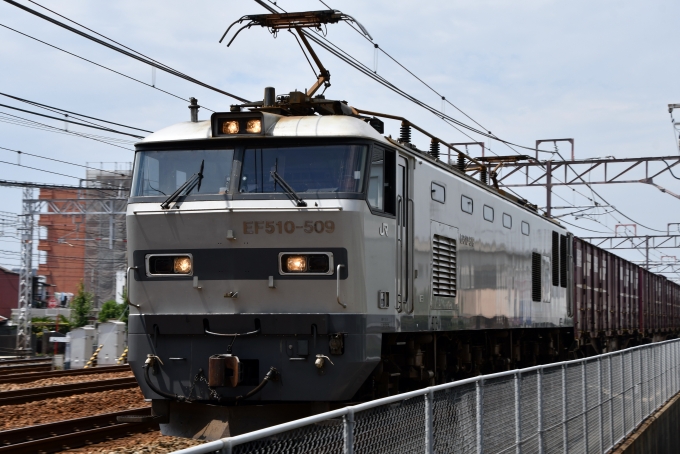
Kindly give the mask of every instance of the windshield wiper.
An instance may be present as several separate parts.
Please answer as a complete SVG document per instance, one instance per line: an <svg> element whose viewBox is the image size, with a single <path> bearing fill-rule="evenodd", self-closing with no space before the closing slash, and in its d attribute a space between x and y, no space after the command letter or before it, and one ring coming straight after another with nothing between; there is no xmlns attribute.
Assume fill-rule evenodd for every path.
<svg viewBox="0 0 680 454"><path fill-rule="evenodd" d="M296 205L298 207L306 207L307 203L295 193L295 192L285 181L277 172L276 170L272 170L270 173L274 180L283 188L286 193Z"/></svg>
<svg viewBox="0 0 680 454"><path fill-rule="evenodd" d="M162 209L168 209L171 203L177 199L181 195L183 191L185 196L189 194L194 188L194 187L198 186L198 190L200 191L201 182L203 178L204 160L202 161L199 172L194 174L183 184L174 192L160 205Z"/></svg>

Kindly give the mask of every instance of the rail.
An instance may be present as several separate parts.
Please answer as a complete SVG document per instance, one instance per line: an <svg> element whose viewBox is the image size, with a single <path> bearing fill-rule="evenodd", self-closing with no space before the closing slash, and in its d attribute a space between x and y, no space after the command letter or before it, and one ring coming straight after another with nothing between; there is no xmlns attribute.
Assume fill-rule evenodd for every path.
<svg viewBox="0 0 680 454"><path fill-rule="evenodd" d="M8 375L0 375L0 384L13 383L23 383L50 378L69 376L74 376L89 375L105 373L130 372L132 371L128 365L118 365L116 366L100 366L96 368L86 369L57 370L44 372L38 371L17 373Z"/></svg>
<svg viewBox="0 0 680 454"><path fill-rule="evenodd" d="M136 379L134 377L113 379L57 385L35 388L26 388L17 390L5 391L0 392L0 406L5 405L10 405L21 404L34 401L85 393L90 393L113 390L133 388L138 386Z"/></svg>
<svg viewBox="0 0 680 454"><path fill-rule="evenodd" d="M115 419L119 416L142 415L150 415L150 407L146 407L79 418L56 422L0 431L0 454L37 452L46 453L63 451L64 447L75 448L129 435L135 433L158 429L158 423L151 422L145 423L120 423Z"/></svg>
<svg viewBox="0 0 680 454"><path fill-rule="evenodd" d="M0 376L8 376L13 374L17 374L31 372L48 371L52 370L52 366L50 362L50 364L31 364L11 365L0 367Z"/></svg>
<svg viewBox="0 0 680 454"><path fill-rule="evenodd" d="M175 454L201 454L219 451L224 454L273 453L278 452L361 453L422 452L501 453L608 452L680 390L680 339L641 346L588 358L486 375L444 384L359 404L252 432L207 443L175 452Z"/></svg>
<svg viewBox="0 0 680 454"><path fill-rule="evenodd" d="M13 364L17 364L40 363L45 363L52 364L52 358L48 358L42 357L44 358L35 358L13 359L0 359L0 366L3 366Z"/></svg>

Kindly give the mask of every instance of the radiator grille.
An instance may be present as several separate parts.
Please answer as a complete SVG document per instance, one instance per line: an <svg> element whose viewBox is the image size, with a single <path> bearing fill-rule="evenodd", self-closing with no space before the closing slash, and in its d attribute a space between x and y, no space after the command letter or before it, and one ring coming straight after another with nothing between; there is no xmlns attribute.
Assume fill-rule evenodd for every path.
<svg viewBox="0 0 680 454"><path fill-rule="evenodd" d="M541 266L541 255L538 253L532 253L532 301L537 302L541 302L542 291Z"/></svg>
<svg viewBox="0 0 680 454"><path fill-rule="evenodd" d="M433 293L435 296L456 297L456 240L443 236L435 235L433 241Z"/></svg>

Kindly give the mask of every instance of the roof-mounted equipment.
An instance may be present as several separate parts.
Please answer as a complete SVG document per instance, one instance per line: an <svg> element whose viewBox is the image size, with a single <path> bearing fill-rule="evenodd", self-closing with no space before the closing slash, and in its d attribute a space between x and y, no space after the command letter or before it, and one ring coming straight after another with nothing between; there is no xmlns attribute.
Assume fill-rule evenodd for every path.
<svg viewBox="0 0 680 454"><path fill-rule="evenodd" d="M372 38L365 28L352 17L337 10L324 10L318 11L248 15L242 17L229 26L219 41L221 43L234 25L248 22L238 29L227 45L228 48L242 30L256 26L266 27L275 37L280 30L296 31L300 40L316 64L319 70L316 82L304 93L308 97L312 97L322 85L327 89L330 85L330 73L323 65L311 46L302 28L311 28L321 31L323 26L344 21L355 23L367 37Z"/></svg>

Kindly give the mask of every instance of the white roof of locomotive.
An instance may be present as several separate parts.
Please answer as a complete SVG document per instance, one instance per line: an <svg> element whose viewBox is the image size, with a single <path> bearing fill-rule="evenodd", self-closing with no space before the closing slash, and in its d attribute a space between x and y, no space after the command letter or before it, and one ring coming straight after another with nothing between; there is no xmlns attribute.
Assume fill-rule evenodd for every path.
<svg viewBox="0 0 680 454"><path fill-rule="evenodd" d="M384 137L367 123L357 118L340 115L286 117L264 113L265 137L361 137L384 141ZM145 143L212 138L211 124L209 120L195 122L183 122L162 129L151 134L140 142ZM222 136L218 139L234 139L243 138L243 135L228 137Z"/></svg>

